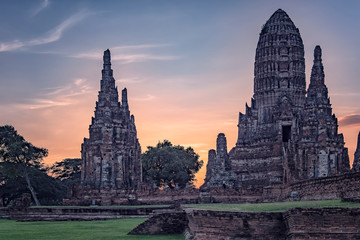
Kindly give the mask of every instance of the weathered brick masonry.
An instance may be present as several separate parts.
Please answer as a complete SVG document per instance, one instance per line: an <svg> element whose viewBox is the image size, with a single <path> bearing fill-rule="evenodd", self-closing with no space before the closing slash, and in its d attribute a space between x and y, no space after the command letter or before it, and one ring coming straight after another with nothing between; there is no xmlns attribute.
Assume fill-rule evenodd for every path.
<svg viewBox="0 0 360 240"><path fill-rule="evenodd" d="M21 221L70 221L79 220L83 221L90 220L102 220L123 218L136 217L148 217L155 210L160 209L155 207L139 208L116 208L94 207L85 208L71 207L67 208L57 207L46 208L48 207L44 207L40 208L28 208L24 209L12 210L8 211L6 218L9 219Z"/></svg>
<svg viewBox="0 0 360 240"><path fill-rule="evenodd" d="M338 124L336 116L332 113L332 109L325 80L324 67L322 61L322 51L319 45L315 47L313 65L308 87L306 90L304 47L300 32L285 11L279 9L270 17L261 30L256 50L254 68L254 93L249 105L246 104L244 113L239 113L238 128L238 138L235 146L227 153L226 139L224 134L220 133L217 139L216 150L210 150L206 178L202 189L222 187L240 189L262 192L264 188L294 183L302 180L334 176L348 172L350 168L348 153L342 133L338 133Z"/></svg>
<svg viewBox="0 0 360 240"><path fill-rule="evenodd" d="M258 213L236 212L227 212L203 210L187 210L187 214L189 221L189 228L194 240L216 240L225 239L230 240L234 239L238 240L245 239L261 239L292 240L315 239L319 240L326 239L360 239L360 209L342 208L310 208L306 209L296 208L283 213Z"/></svg>
<svg viewBox="0 0 360 240"><path fill-rule="evenodd" d="M287 239L291 240L320 239L360 239L360 209L342 208L307 209L295 208L297 209L292 209L284 213L284 221L287 227Z"/></svg>
<svg viewBox="0 0 360 240"><path fill-rule="evenodd" d="M283 220L282 213L260 213L238 212L209 211L207 210L186 210L189 221L189 228L191 233L194 237L194 240L225 239L256 239L260 240L267 239L285 239L286 226Z"/></svg>

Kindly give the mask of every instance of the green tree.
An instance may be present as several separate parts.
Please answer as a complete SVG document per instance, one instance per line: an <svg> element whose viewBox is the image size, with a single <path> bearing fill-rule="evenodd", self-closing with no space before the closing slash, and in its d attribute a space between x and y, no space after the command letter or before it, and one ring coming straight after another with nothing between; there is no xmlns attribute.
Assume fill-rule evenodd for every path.
<svg viewBox="0 0 360 240"><path fill-rule="evenodd" d="M51 205L55 205L61 202L66 193L66 188L62 185L60 181L52 177L47 174L46 168L39 169L35 168L28 168L28 174L35 192L38 199L41 204ZM28 193L29 191L26 181L22 174L21 167L17 164L12 164L1 162L0 165L0 199L2 199L4 207L8 205L22 195L22 193Z"/></svg>
<svg viewBox="0 0 360 240"><path fill-rule="evenodd" d="M51 166L50 170L52 174L55 178L60 180L62 182L67 186L77 183L80 181L81 173L81 159L79 158L67 158L62 161L58 162L56 162Z"/></svg>
<svg viewBox="0 0 360 240"><path fill-rule="evenodd" d="M47 149L43 148L39 148L34 146L30 143L25 140L22 136L18 134L14 127L7 125L0 127L0 163L2 163L1 168L1 174L4 178L11 179L24 177L23 178L25 181L24 185L29 190L36 205L40 205L38 198L33 186L30 171L33 171L35 169L39 170L43 169L43 158L48 155ZM1 183L4 185L4 182Z"/></svg>
<svg viewBox="0 0 360 240"><path fill-rule="evenodd" d="M195 174L199 171L203 164L203 162L191 147L185 148L179 145L173 145L169 140L164 140L163 142L159 142L156 147L148 146L148 150L142 154L143 173L145 178L148 177L152 179L158 187L168 187L173 188L176 186L183 188L188 184L193 184L195 178Z"/></svg>
<svg viewBox="0 0 360 240"><path fill-rule="evenodd" d="M58 179L62 181L67 180L71 180L76 181L80 180L81 172L81 158L67 158L59 162L55 162L51 168L50 169L52 174Z"/></svg>

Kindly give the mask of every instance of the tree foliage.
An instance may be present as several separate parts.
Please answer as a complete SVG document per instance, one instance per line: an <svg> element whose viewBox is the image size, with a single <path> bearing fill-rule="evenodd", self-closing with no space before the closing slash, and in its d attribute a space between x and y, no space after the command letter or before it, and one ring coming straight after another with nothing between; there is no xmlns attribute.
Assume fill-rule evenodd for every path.
<svg viewBox="0 0 360 240"><path fill-rule="evenodd" d="M59 204L64 197L66 193L66 188L62 185L60 181L48 175L45 169L40 170L35 168L29 168L28 171L34 191L40 203L44 205L55 205ZM0 197L3 201L3 205L6 206L10 204L24 193L30 193L25 178L21 175L15 175L8 178L0 184ZM0 169L6 169L7 167L3 168L2 165L4 163L0 163Z"/></svg>
<svg viewBox="0 0 360 240"><path fill-rule="evenodd" d="M67 193L71 192L75 186L76 187L80 182L81 178L81 159L79 158L67 158L62 161L54 163L50 168L51 173L56 179L60 181L62 185L65 189Z"/></svg>
<svg viewBox="0 0 360 240"><path fill-rule="evenodd" d="M169 140L164 140L163 142L159 142L156 147L148 146L148 149L142 156L143 173L145 178L150 177L159 188L166 187L174 188L177 186L184 189L188 184L193 185L195 178L195 174L199 171L203 164L203 162L191 147L185 148L179 145L173 145Z"/></svg>
<svg viewBox="0 0 360 240"><path fill-rule="evenodd" d="M80 180L81 172L81 159L79 158L67 158L62 161L58 162L55 162L51 168L50 169L51 173L58 179L62 181L77 182Z"/></svg>
<svg viewBox="0 0 360 240"><path fill-rule="evenodd" d="M0 197L6 205L23 193L30 192L36 205L40 205L39 198L43 203L48 203L59 198L63 191L58 181L47 175L47 170L43 164L43 158L48 155L48 149L36 147L24 139L12 126L7 125L0 127Z"/></svg>
<svg viewBox="0 0 360 240"><path fill-rule="evenodd" d="M19 164L25 167L30 167L41 168L43 165L42 161L44 157L48 156L48 150L44 148L39 148L26 141L22 136L18 134L14 127L7 125L0 127L0 161L5 162Z"/></svg>

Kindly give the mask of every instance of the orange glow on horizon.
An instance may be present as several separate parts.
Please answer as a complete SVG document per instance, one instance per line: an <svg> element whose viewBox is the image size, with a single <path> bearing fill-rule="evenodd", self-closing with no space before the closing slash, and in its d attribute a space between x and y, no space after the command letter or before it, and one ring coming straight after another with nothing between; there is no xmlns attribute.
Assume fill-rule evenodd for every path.
<svg viewBox="0 0 360 240"><path fill-rule="evenodd" d="M160 141L167 139L176 145L191 146L200 155L200 159L204 161L204 165L196 175L195 187L200 187L203 183L205 176L208 150L216 148L216 138L218 133L225 133L228 145L228 151L235 146L237 135L237 130L236 123L238 112L233 108L234 113L227 118L220 113L191 111L186 113L186 109L172 110L171 106L164 107L155 111L143 103L133 101L133 103L135 111L130 111L135 115L139 141L142 147L142 152L146 151L148 146L154 146ZM36 146L48 148L49 152L49 156L44 161L47 165L51 165L56 161L60 161L66 158L80 158L80 148L84 137L88 137L88 128L93 113L93 109L74 109L70 106L62 106L52 109L50 108L42 113L38 110L29 110L28 114L33 113L39 117L37 118L45 117L48 121L38 125L36 119L30 123L19 122L13 125L24 138L31 142ZM345 137L346 147L348 147L351 167L353 160L353 156L356 147L357 135L360 130L360 125L339 126L339 133L343 133ZM84 97L84 101L90 101L94 103L96 98L93 96ZM63 119L57 118L59 110L62 112ZM130 106L132 102L130 97Z"/></svg>

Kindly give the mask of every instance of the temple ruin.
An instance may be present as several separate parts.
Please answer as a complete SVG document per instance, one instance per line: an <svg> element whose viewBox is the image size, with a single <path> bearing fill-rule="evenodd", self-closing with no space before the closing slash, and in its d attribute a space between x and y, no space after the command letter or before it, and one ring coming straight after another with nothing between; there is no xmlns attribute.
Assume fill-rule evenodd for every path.
<svg viewBox="0 0 360 240"><path fill-rule="evenodd" d="M90 199L93 192L104 190L116 192L118 190L136 190L142 182L142 167L140 158L141 152L141 148L138 140L134 117L130 114L126 87L122 91L122 98L120 103L118 99L118 92L111 67L111 61L110 50L105 50L103 58L103 66L101 84L95 109L95 115L92 119L89 128L89 138L85 138L81 148L82 163L81 182L80 186L82 194L88 194Z"/></svg>
<svg viewBox="0 0 360 240"><path fill-rule="evenodd" d="M322 51L320 46L316 46L314 52L314 58L309 87L306 91L304 48L303 42L299 31L285 11L279 9L270 18L262 28L256 50L254 76L254 93L249 107L246 103L245 113L239 113L238 132L238 138L235 146L228 153L221 139L225 139L224 134L219 134L217 142L217 150L210 150L205 184L201 188L224 187L261 190L266 187L292 183L301 180L333 176L349 172L349 161L347 148L345 148L343 135L338 133L338 124L337 119L333 113L325 81L324 68L322 62Z"/></svg>
<svg viewBox="0 0 360 240"><path fill-rule="evenodd" d="M360 131L358 135L357 146L356 151L355 151L354 155L353 168L352 166L353 171L357 171L360 172Z"/></svg>

